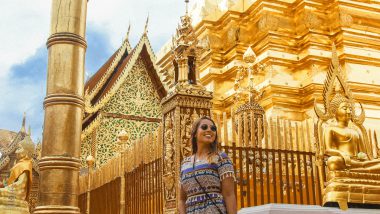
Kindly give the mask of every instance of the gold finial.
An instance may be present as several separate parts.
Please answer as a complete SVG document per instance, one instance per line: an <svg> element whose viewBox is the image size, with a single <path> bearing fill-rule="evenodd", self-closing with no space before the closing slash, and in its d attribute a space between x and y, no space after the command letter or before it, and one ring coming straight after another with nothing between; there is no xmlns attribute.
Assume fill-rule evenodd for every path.
<svg viewBox="0 0 380 214"><path fill-rule="evenodd" d="M117 136L120 141L120 143L122 143L128 140L129 138L129 136L128 136L126 131L123 129Z"/></svg>
<svg viewBox="0 0 380 214"><path fill-rule="evenodd" d="M89 168L92 168L94 164L95 160L93 156L91 155L89 155L88 157L87 155L86 162Z"/></svg>
<svg viewBox="0 0 380 214"><path fill-rule="evenodd" d="M256 60L256 55L252 49L251 47L248 47L243 56L243 60L247 63L254 63Z"/></svg>
<svg viewBox="0 0 380 214"><path fill-rule="evenodd" d="M189 0L185 0L186 6L186 15L188 15L188 8Z"/></svg>
<svg viewBox="0 0 380 214"><path fill-rule="evenodd" d="M31 126L29 125L28 129L28 133L27 133L30 137L31 135Z"/></svg>
<svg viewBox="0 0 380 214"><path fill-rule="evenodd" d="M26 127L25 129L26 119L26 112L24 112L23 115L22 126L20 131L23 133L26 133Z"/></svg>
<svg viewBox="0 0 380 214"><path fill-rule="evenodd" d="M129 24L126 36L126 40L130 39L129 38L131 26L131 25L130 21Z"/></svg>
<svg viewBox="0 0 380 214"><path fill-rule="evenodd" d="M144 31L144 34L147 34L148 32L149 16L149 12L146 20Z"/></svg>

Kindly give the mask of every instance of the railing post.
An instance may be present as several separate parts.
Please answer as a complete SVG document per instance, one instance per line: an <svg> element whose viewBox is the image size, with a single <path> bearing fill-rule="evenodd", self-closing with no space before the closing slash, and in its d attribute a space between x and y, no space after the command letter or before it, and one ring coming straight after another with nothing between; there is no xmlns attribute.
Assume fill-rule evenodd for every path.
<svg viewBox="0 0 380 214"><path fill-rule="evenodd" d="M118 141L121 145L122 149L121 154L121 169L122 169L120 185L120 214L125 214L125 182L126 184L125 177L125 158L126 148L126 144L129 138L125 130L122 130L118 135Z"/></svg>
<svg viewBox="0 0 380 214"><path fill-rule="evenodd" d="M90 212L90 201L91 181L91 175L94 163L94 157L91 155L89 155L86 159L86 160L88 167L88 180L87 191L86 210L86 214L89 214Z"/></svg>

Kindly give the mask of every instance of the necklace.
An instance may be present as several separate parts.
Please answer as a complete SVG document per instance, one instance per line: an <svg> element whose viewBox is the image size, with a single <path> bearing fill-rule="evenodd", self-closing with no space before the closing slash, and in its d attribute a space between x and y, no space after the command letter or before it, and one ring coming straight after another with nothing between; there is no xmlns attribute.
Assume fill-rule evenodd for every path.
<svg viewBox="0 0 380 214"><path fill-rule="evenodd" d="M200 158L199 156L197 159L197 154L194 154L194 162L198 162L196 163L203 161L208 158L211 153L210 151L204 158Z"/></svg>
<svg viewBox="0 0 380 214"><path fill-rule="evenodd" d="M196 157L196 153L194 156L194 162L196 162L197 163L202 161L202 159Z"/></svg>

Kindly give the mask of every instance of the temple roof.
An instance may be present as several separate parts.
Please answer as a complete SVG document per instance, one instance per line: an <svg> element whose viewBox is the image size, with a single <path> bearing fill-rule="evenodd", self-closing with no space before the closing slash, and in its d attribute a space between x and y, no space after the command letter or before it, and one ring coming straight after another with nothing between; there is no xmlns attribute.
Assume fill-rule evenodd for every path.
<svg viewBox="0 0 380 214"><path fill-rule="evenodd" d="M10 131L8 130L0 129L0 149L5 148L7 148L11 143L17 135L17 132Z"/></svg>
<svg viewBox="0 0 380 214"><path fill-rule="evenodd" d="M161 99L166 96L166 90L160 79L158 73L158 69L155 64L156 58L146 33L144 33L135 48L131 50L129 43L126 38L123 44L85 84L85 117L82 124L82 130L86 129L92 122L98 118L100 109L105 105L121 86L127 77L127 75L134 66L138 58L142 59L147 69L148 74L158 94Z"/></svg>

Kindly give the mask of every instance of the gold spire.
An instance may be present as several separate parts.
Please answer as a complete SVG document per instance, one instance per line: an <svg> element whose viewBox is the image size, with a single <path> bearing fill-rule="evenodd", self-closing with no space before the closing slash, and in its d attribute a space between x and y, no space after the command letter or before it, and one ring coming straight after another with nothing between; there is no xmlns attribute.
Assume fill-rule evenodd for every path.
<svg viewBox="0 0 380 214"><path fill-rule="evenodd" d="M126 36L126 40L129 40L129 37L131 28L131 24L129 21L129 24Z"/></svg>
<svg viewBox="0 0 380 214"><path fill-rule="evenodd" d="M174 57L176 65L175 77L176 83L188 83L192 85L197 85L197 80L199 77L199 73L197 73L196 63L199 50L201 47L198 46L198 41L194 33L193 28L191 24L191 19L186 9L186 14L180 17L181 18L181 22L177 28L175 37L172 41L173 45L172 50ZM189 1L185 0L186 7Z"/></svg>
<svg viewBox="0 0 380 214"><path fill-rule="evenodd" d="M186 6L186 15L188 15L188 8L189 0L185 0Z"/></svg>
<svg viewBox="0 0 380 214"><path fill-rule="evenodd" d="M26 113L25 111L23 115L22 126L20 132L25 133L26 133L25 122L26 124Z"/></svg>
<svg viewBox="0 0 380 214"><path fill-rule="evenodd" d="M237 71L235 80L234 89L236 93L235 96L235 100L240 101L241 99L241 94L244 92L248 92L249 96L249 102L254 102L261 98L261 96L259 92L255 89L254 78L254 74L256 74L259 72L259 68L265 65L259 64L261 63L256 63L256 59L257 57L256 55L250 46L249 46L245 52L243 56L243 61L244 61L243 65L239 66L238 70ZM244 76L248 76L248 86L246 87L241 86L241 81L246 77ZM255 69L256 68L254 66L260 67Z"/></svg>
<svg viewBox="0 0 380 214"><path fill-rule="evenodd" d="M148 14L145 25L144 30L144 34L147 34L148 32L149 16L149 12Z"/></svg>

